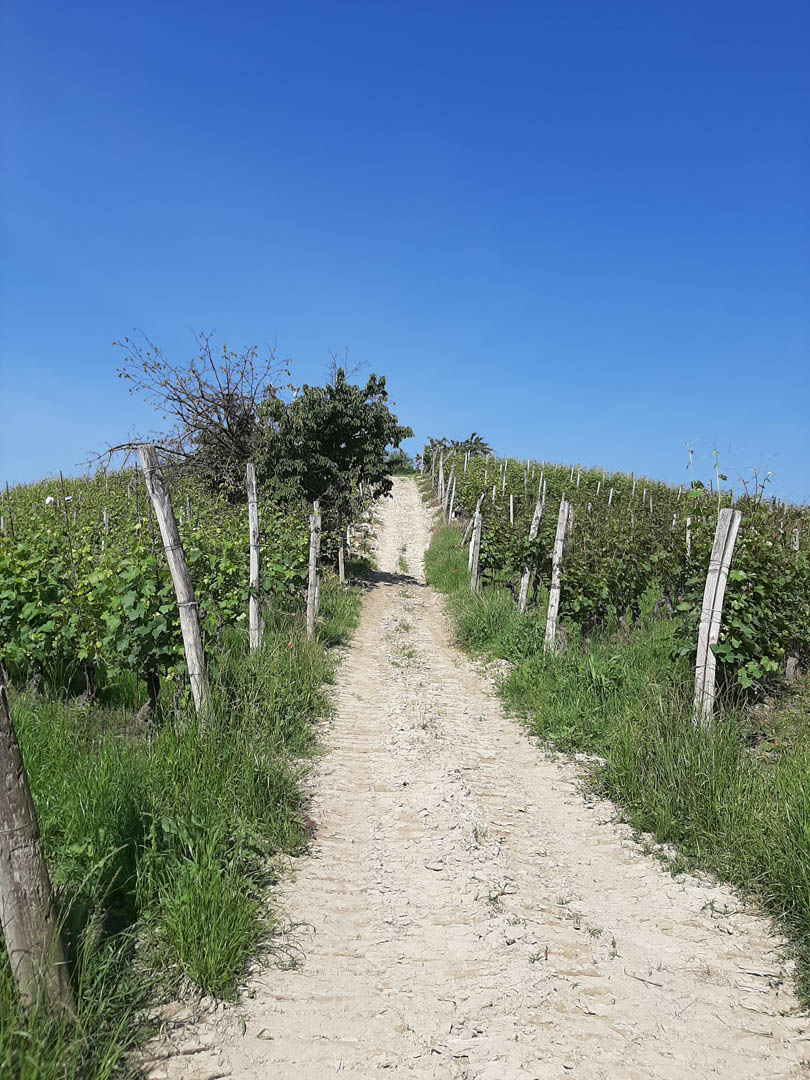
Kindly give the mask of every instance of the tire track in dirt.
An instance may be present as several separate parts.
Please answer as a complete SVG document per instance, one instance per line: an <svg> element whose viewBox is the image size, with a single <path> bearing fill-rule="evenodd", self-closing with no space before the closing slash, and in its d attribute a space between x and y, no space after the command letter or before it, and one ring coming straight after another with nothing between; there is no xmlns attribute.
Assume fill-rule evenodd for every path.
<svg viewBox="0 0 810 1080"><path fill-rule="evenodd" d="M244 1004L215 1011L197 1025L179 1025L153 1078L318 1080L337 1074L360 1078L388 1073L446 1080L543 1080L564 1077L640 1080L683 1077L763 1080L805 1075L800 1063L810 1056L810 1024L798 1014L778 936L730 890L698 876L673 877L639 849L627 827L615 823L611 805L584 801L574 765L539 752L517 722L505 717L488 681L451 643L441 598L424 585L422 562L433 520L411 479L397 479L393 499L382 504L377 581L364 600L360 625L338 673L334 717L323 728L326 753L313 775L311 815L318 825L311 855L297 860L279 898L293 925L287 944L296 966L271 967L255 975ZM402 555L411 573L397 570Z"/></svg>

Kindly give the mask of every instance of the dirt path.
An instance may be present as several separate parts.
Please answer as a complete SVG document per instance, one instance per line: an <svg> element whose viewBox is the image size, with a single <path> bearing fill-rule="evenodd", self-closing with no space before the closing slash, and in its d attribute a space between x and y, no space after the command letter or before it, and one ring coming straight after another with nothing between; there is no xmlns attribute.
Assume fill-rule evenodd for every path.
<svg viewBox="0 0 810 1080"><path fill-rule="evenodd" d="M799 1063L810 1056L810 1025L798 1016L780 958L779 942L731 891L692 877L673 878L634 844L627 828L613 824L609 805L584 803L573 766L542 755L513 719L505 718L489 684L451 644L440 598L423 584L422 562L431 522L412 480L396 480L395 497L382 508L378 582L365 599L360 626L338 676L335 716L323 734L329 751L316 771L312 816L319 825L312 855L301 859L283 895L301 962L286 971L273 966L257 977L243 1006L218 1012L201 1027L177 1033L183 1053L158 1066L153 1076L295 1080L379 1076L382 1069L405 1077L528 1080L564 1077L625 1079L716 1077L759 1080L803 1075ZM397 565L402 554L413 578L404 578Z"/></svg>

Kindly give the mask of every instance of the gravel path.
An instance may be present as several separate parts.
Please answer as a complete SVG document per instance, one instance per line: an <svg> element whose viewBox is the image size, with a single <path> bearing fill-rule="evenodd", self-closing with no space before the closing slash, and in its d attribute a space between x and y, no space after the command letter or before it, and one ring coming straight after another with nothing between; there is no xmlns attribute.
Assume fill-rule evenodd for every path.
<svg viewBox="0 0 810 1080"><path fill-rule="evenodd" d="M381 511L378 580L364 600L361 622L338 674L335 715L322 733L328 751L315 772L311 815L318 825L312 854L297 861L280 899L293 924L289 943L300 961L285 969L271 967L257 975L242 1006L216 1011L200 1024L177 1027L172 1056L156 1065L153 1078L316 1080L331 1076L377 1077L382 1069L404 1077L496 1080L698 1078L759 1079L805 1075L799 1063L810 1056L810 1026L797 1012L777 937L733 892L701 878L669 875L656 860L642 854L626 827L615 824L609 804L584 802L573 765L540 753L515 721L505 717L488 681L452 645L440 598L424 585L422 562L432 522L413 481L400 478Z"/></svg>

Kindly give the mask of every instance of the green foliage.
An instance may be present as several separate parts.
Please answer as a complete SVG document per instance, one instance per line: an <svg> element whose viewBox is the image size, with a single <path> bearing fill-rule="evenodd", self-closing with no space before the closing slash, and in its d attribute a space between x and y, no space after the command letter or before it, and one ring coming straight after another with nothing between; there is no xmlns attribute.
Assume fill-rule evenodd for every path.
<svg viewBox="0 0 810 1080"><path fill-rule="evenodd" d="M13 489L9 498L15 525L13 536L0 537L0 633L4 663L17 682L39 673L53 689L70 690L81 667L89 665L102 696L115 696L130 671L140 678L167 677L176 688L185 685L184 657L174 591L150 507L137 473L129 472L66 482L71 501L64 514L60 485L50 481ZM209 661L216 668L218 643L228 627L247 627L249 543L246 508L212 496L199 483L174 477L172 495L200 612ZM308 528L304 511L291 505L284 513L264 500L260 509L263 552L262 593L267 598L300 594L307 578Z"/></svg>
<svg viewBox="0 0 810 1080"><path fill-rule="evenodd" d="M144 1031L144 1007L172 997L190 984L204 993L226 998L235 996L251 955L268 940L268 858L279 852L301 853L310 837L300 779L314 747L312 722L329 708L322 685L332 677L332 662L323 640L345 640L358 614L360 592L324 581L319 638L307 641L302 616L284 593L266 611L266 637L259 652L247 654L243 637L233 630L223 633L221 658L212 685L212 722L201 730L187 709L176 715L185 724L165 723L149 738L132 729L131 709L105 709L47 697L34 701L25 693L12 694L12 710L40 822L45 853L56 890L79 1008L75 1021L38 1012L26 1018L19 1006L4 953L0 948L0 1073L26 1080L96 1080L129 1075L133 1064L126 1056Z"/></svg>
<svg viewBox="0 0 810 1080"><path fill-rule="evenodd" d="M659 611L679 611L684 617L673 650L680 656L694 658L698 622L718 508L734 504L743 516L728 584L719 641L715 649L721 687L735 693L761 693L780 679L788 655L810 663L810 516L807 509L763 499L761 490L734 499L729 492L709 491L696 481L689 492L645 479L570 466L528 463L472 456L465 465L463 451L444 450L445 477L455 468L455 509L460 517L469 517L481 495L483 519L480 567L483 582L515 590L525 566L534 568L535 589L550 581L552 551L560 499L564 496L573 508L573 527L566 539L562 570L561 617L587 632L642 618L648 597ZM527 540L536 502L546 493L537 539ZM510 495L514 505L514 525L509 520ZM800 550L793 550L794 535L799 536Z"/></svg>
<svg viewBox="0 0 810 1080"><path fill-rule="evenodd" d="M386 467L391 476L412 476L416 471L413 459L403 449L397 449L389 452L386 458Z"/></svg>
<svg viewBox="0 0 810 1080"><path fill-rule="evenodd" d="M388 446L398 448L402 440L413 435L410 428L400 425L389 409L385 378L372 375L363 387L349 383L344 370L337 367L333 380L323 387L303 386L293 401L286 404L277 399L266 402L262 414L264 429L261 459L265 476L272 478L282 492L302 497L308 502L319 499L345 513L351 513L354 497L360 483L380 496L391 490L390 467L386 452Z"/></svg>

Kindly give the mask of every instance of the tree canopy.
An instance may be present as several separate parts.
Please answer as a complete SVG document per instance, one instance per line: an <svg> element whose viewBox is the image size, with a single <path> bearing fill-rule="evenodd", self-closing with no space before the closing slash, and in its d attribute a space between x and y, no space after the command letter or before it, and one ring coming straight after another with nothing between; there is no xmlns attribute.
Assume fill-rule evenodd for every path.
<svg viewBox="0 0 810 1080"><path fill-rule="evenodd" d="M293 401L286 403L278 399L268 400L261 410L263 433L261 461L263 476L274 481L282 491L299 494L309 501L319 499L339 510L349 510L352 496L361 483L370 494L384 495L390 492L392 484L386 451L389 446L398 448L402 440L414 434L409 427L401 425L389 408L385 377L372 374L363 387L349 383L344 369L337 367L331 381L323 386L304 385Z"/></svg>

